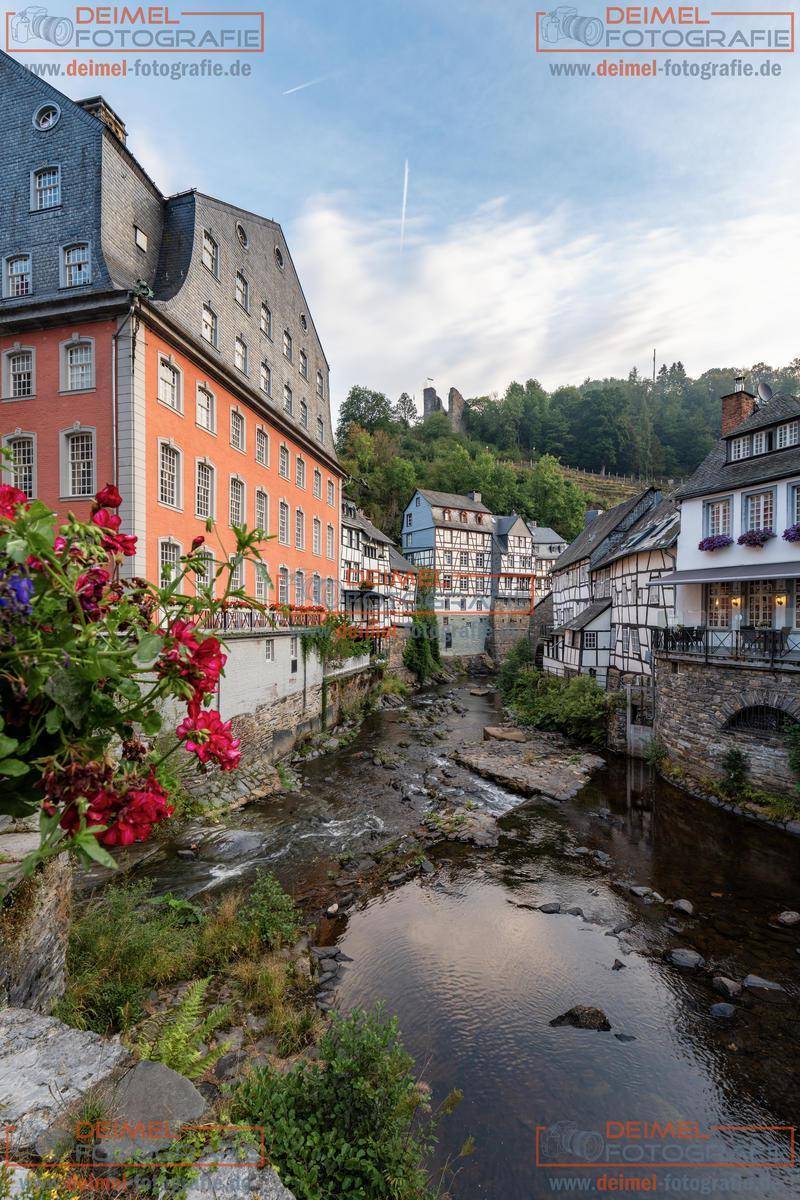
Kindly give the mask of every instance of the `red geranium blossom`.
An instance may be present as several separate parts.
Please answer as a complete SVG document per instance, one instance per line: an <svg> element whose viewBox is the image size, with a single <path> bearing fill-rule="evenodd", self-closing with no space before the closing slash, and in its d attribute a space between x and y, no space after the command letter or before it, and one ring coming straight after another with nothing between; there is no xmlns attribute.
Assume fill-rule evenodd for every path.
<svg viewBox="0 0 800 1200"><path fill-rule="evenodd" d="M215 690L227 658L222 652L220 643L215 636L207 636L199 641L196 635L196 628L192 623L181 619L174 620L165 634L174 642L160 657L158 667L160 675L175 674L191 687L198 701Z"/></svg>
<svg viewBox="0 0 800 1200"><path fill-rule="evenodd" d="M100 507L117 508L121 506L122 502L122 497L117 487L113 484L106 484L104 488L97 492L95 498L95 503Z"/></svg>
<svg viewBox="0 0 800 1200"><path fill-rule="evenodd" d="M200 709L195 705L191 705L188 715L178 727L176 732L179 739L183 740L186 750L195 754L202 764L217 763L223 771L233 770L237 767L241 758L240 739L233 737L231 722L223 722L218 712L210 709Z"/></svg>
<svg viewBox="0 0 800 1200"><path fill-rule="evenodd" d="M101 613L101 603L105 590L111 581L111 576L108 570L98 567L92 567L79 576L76 582L76 589L82 609L86 615L93 619L97 618Z"/></svg>
<svg viewBox="0 0 800 1200"><path fill-rule="evenodd" d="M71 836L80 830L82 816L86 826L105 826L104 830L97 834L98 841L106 845L127 845L148 839L154 825L172 814L173 809L164 790L151 770L144 780L114 781L114 768L106 762L72 763L61 770L51 770L45 774L44 783L47 796L44 807L50 816L59 813L59 825Z"/></svg>
<svg viewBox="0 0 800 1200"><path fill-rule="evenodd" d="M10 485L4 484L0 484L0 516L4 517L13 518L16 514L16 509L21 505L26 505L28 499L25 493L19 489Z"/></svg>
<svg viewBox="0 0 800 1200"><path fill-rule="evenodd" d="M116 533L121 525L121 519L120 515L116 513L112 513L106 508L101 507L92 514L92 523L105 530L111 530Z"/></svg>
<svg viewBox="0 0 800 1200"><path fill-rule="evenodd" d="M137 536L119 533L105 533L101 542L102 547L112 555L121 554L127 557L132 557L136 552Z"/></svg>
<svg viewBox="0 0 800 1200"><path fill-rule="evenodd" d="M192 540L191 547L192 551L199 549L205 542L205 537L202 535L198 535Z"/></svg>

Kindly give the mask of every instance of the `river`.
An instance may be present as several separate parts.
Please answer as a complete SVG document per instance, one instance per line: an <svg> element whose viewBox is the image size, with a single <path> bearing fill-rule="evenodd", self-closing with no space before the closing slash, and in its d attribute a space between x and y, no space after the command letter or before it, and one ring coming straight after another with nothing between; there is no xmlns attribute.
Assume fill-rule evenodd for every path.
<svg viewBox="0 0 800 1200"><path fill-rule="evenodd" d="M475 741L500 712L496 695L474 696L475 683L460 685L442 713L436 704L447 689L414 698L410 714L437 713L423 733L409 728L407 711L381 711L369 716L352 745L302 766L300 790L235 814L212 833L198 823L139 865L159 889L197 896L239 883L266 865L309 904L323 905L349 888L353 861L367 862L379 843L412 830L429 800L429 787L499 813L503 833L495 850L444 843L428 853L436 871L359 899L342 917L323 923L321 937L353 959L340 976L335 1005L344 1010L384 1000L438 1102L453 1086L463 1089L464 1101L442 1125L437 1163L440 1168L471 1134L477 1146L450 1186L453 1199L526 1200L564 1190L621 1191L620 1176L644 1191L650 1178L661 1194L780 1198L798 1195L798 1172L781 1164L792 1156L786 1127L797 1120L799 1047L797 1010L800 927L784 928L773 920L783 910L800 908L800 843L787 835L745 823L652 778L643 764L612 758L571 803L521 799L455 766L448 756L456 746ZM738 981L751 972L783 985L785 992L744 992L727 1020L713 1016L712 972ZM549 1024L573 1005L599 1006L612 1026L607 1032ZM631 883L692 902L693 917L630 894ZM697 950L714 971L680 969L664 957L677 946ZM562 912L548 916L531 906L559 902ZM388 769L375 756L387 751L401 761ZM609 855L605 866L586 850ZM651 1122L676 1124L652 1131ZM565 915L575 905L584 916Z"/></svg>

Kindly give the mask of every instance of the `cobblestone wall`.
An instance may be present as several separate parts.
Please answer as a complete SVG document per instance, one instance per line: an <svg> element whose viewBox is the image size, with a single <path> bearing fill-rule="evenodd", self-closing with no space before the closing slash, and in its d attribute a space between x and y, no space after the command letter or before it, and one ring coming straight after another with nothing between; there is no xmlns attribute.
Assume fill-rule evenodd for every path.
<svg viewBox="0 0 800 1200"><path fill-rule="evenodd" d="M732 664L724 666L686 660L669 660L658 654L656 661L656 695L655 736L664 746L671 760L696 779L723 777L722 758L735 745L747 755L750 763L750 780L757 787L777 795L796 795L796 780L789 766L786 748L779 736L762 736L740 731L725 733L722 726L742 708L762 705L779 709L800 720L800 673L747 667Z"/></svg>
<svg viewBox="0 0 800 1200"><path fill-rule="evenodd" d="M524 637L530 637L531 621L531 614L528 607L517 612L504 611L499 613L493 611L487 646L487 650L498 664L503 662L512 648Z"/></svg>

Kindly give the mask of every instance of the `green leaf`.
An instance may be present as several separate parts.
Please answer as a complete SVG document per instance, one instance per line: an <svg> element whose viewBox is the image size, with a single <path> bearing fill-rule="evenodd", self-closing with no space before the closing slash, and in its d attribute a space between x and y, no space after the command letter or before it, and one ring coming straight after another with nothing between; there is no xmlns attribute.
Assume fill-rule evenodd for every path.
<svg viewBox="0 0 800 1200"><path fill-rule="evenodd" d="M90 829L86 829L77 835L73 843L76 849L93 861L112 869L117 869L117 863L111 854L99 843ZM101 832L104 827L91 827Z"/></svg>
<svg viewBox="0 0 800 1200"><path fill-rule="evenodd" d="M2 734L0 734L0 757L9 755L18 748L19 743L17 739L12 738Z"/></svg>
<svg viewBox="0 0 800 1200"><path fill-rule="evenodd" d="M91 694L80 680L66 670L61 669L54 672L44 684L44 691L64 712L69 721L76 726L80 724L87 710Z"/></svg>
<svg viewBox="0 0 800 1200"><path fill-rule="evenodd" d="M0 774L9 777L19 777L28 773L30 769L30 765L18 759L9 758L0 761Z"/></svg>
<svg viewBox="0 0 800 1200"><path fill-rule="evenodd" d="M142 719L141 725L144 733L148 735L153 735L159 732L162 726L162 719L161 715L158 711L153 709L146 713Z"/></svg>
<svg viewBox="0 0 800 1200"><path fill-rule="evenodd" d="M153 664L161 651L163 646L163 640L159 635L150 633L142 637L134 653L134 661L141 666L149 666Z"/></svg>

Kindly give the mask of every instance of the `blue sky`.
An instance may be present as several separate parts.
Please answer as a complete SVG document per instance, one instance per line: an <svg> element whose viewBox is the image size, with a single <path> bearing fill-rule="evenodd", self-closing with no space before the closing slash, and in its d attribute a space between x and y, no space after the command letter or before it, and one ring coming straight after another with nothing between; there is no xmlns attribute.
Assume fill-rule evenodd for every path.
<svg viewBox="0 0 800 1200"><path fill-rule="evenodd" d="M421 392L426 376L470 394L501 390L511 378L538 377L548 386L647 365L654 345L667 362L681 357L692 373L713 365L787 361L800 351L795 329L800 287L800 237L796 213L800 166L794 147L800 64L790 55L781 56L782 77L763 80L612 80L554 78L533 48L535 5L519 0L281 0L266 7L267 48L249 80L102 82L102 91L128 122L130 145L166 191L195 186L282 221L334 370L334 396L338 401L354 381L385 390ZM404 160L410 171L406 242L401 254L400 223ZM69 84L63 89L75 97L98 88ZM601 5L582 4L581 13L603 15ZM323 81L286 95L288 90L320 77Z"/></svg>

